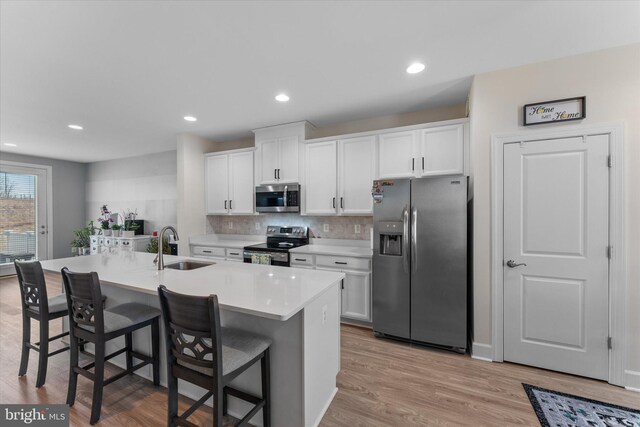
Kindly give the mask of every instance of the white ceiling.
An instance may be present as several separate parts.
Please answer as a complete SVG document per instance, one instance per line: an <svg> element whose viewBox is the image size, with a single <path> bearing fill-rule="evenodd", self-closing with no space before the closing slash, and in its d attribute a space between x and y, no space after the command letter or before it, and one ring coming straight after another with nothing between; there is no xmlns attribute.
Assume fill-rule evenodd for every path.
<svg viewBox="0 0 640 427"><path fill-rule="evenodd" d="M88 162L176 149L176 134L189 131L216 141L250 137L250 129L306 119L320 126L346 121L465 102L473 74L622 45L640 42L640 2L588 1L550 2L240 2L142 1L114 2L44 1L1 1L0 6L0 147L3 151ZM415 59L426 63L427 71L417 75L407 75L404 68ZM273 99L281 91L290 95L291 101L283 105ZM83 124L83 132L66 128L69 123ZM189 113L199 120L190 124L181 118ZM16 143L16 148L7 147L3 143Z"/></svg>

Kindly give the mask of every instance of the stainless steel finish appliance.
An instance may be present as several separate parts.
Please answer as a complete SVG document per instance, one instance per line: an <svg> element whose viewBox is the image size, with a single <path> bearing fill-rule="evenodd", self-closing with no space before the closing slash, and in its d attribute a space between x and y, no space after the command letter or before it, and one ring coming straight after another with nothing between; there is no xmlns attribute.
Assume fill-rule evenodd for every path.
<svg viewBox="0 0 640 427"><path fill-rule="evenodd" d="M301 226L267 226L267 241L264 243L244 247L243 256L244 263L252 263L252 256L257 256L266 255L270 265L284 266L290 266L290 256L289 249L309 244L308 233L308 228Z"/></svg>
<svg viewBox="0 0 640 427"><path fill-rule="evenodd" d="M255 204L256 202L256 212L263 212L267 213L280 212L300 212L300 184L278 184L276 185L264 185L256 187Z"/></svg>
<svg viewBox="0 0 640 427"><path fill-rule="evenodd" d="M373 328L376 336L384 336L444 347L462 352L467 349L467 176L447 176L441 177L374 181L373 307Z"/></svg>

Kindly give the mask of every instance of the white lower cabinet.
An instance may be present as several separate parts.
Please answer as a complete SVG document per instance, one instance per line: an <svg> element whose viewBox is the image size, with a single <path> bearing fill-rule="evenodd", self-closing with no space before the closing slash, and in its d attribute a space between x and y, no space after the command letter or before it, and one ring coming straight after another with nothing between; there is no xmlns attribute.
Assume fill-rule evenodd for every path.
<svg viewBox="0 0 640 427"><path fill-rule="evenodd" d="M222 260L238 262L243 262L243 250L236 248L230 248L207 246L191 246L191 256L194 257L215 261L216 260Z"/></svg>
<svg viewBox="0 0 640 427"><path fill-rule="evenodd" d="M110 236L106 237L101 235L92 235L90 238L90 254L107 253L114 253L122 251L127 252L147 252L147 248L151 240L151 236L139 236L131 238L127 237L116 237Z"/></svg>
<svg viewBox="0 0 640 427"><path fill-rule="evenodd" d="M312 269L343 272L346 276L342 283L341 298L341 317L345 320L355 320L361 322L369 323L372 321L371 312L371 260L367 258L346 257L337 255L314 255L291 253L291 267Z"/></svg>

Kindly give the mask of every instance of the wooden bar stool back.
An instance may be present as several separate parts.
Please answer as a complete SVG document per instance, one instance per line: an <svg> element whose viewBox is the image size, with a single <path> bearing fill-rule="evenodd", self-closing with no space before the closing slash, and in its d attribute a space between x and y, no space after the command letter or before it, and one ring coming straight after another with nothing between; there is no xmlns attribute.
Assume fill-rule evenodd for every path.
<svg viewBox="0 0 640 427"><path fill-rule="evenodd" d="M78 373L94 382L92 407L90 423L95 424L100 418L103 391L104 387L149 364L153 366L153 383L159 386L159 319L161 314L158 309L140 303L127 303L104 309L98 273L72 273L65 267L62 272L69 313L71 350L67 404L73 406L75 401ZM132 332L151 325L152 356L144 355L134 350L132 344ZM126 370L106 379L104 377L104 362L126 352ZM94 361L83 366L79 366L78 347L81 341L93 343L95 347ZM108 355L105 354L106 341L125 335L125 347ZM142 361L133 366L133 357Z"/></svg>
<svg viewBox="0 0 640 427"><path fill-rule="evenodd" d="M209 399L213 397L214 426L222 427L223 416L227 414L227 396L231 395L251 403L255 406L240 421L238 425L246 425L257 412L262 409L264 427L270 426L270 394L269 355L270 339L241 330L221 327L219 307L217 296L200 297L181 294L170 291L163 285L158 288L163 318L167 356L168 396L168 426L196 426L186 419ZM261 362L262 397L257 397L233 388L228 385L232 380L245 371L257 361ZM181 415L178 414L178 378L208 390L206 394Z"/></svg>
<svg viewBox="0 0 640 427"><path fill-rule="evenodd" d="M39 354L38 373L35 387L40 387L45 384L48 362L48 358L52 356L68 350L66 346L50 353L49 346L50 342L68 335L68 331L51 337L49 335L49 321L66 316L68 312L65 295L61 294L49 299L47 292L45 277L39 261L16 261L14 263L20 289L23 325L23 335L21 349L21 359L18 376L25 376L28 366L30 349L36 350ZM39 342L31 344L31 318L39 322Z"/></svg>

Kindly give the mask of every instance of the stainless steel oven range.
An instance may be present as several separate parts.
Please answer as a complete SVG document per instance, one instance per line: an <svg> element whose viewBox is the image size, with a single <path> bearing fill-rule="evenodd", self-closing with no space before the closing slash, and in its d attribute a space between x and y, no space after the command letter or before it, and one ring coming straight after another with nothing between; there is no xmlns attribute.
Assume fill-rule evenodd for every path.
<svg viewBox="0 0 640 427"><path fill-rule="evenodd" d="M279 266L290 266L290 256L289 249L309 244L308 232L308 228L300 226L270 226L267 227L267 241L264 243L244 247L243 254L244 263L257 263L274 265Z"/></svg>

